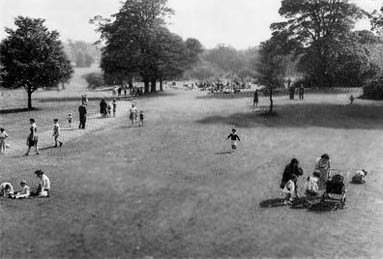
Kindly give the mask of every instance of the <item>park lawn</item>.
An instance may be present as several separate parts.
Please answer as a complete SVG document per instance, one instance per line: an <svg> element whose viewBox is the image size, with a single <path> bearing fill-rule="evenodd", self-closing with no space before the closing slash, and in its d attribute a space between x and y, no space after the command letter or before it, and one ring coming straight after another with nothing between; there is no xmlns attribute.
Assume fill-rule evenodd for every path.
<svg viewBox="0 0 383 259"><path fill-rule="evenodd" d="M33 171L42 168L52 180L52 195L49 199L13 200L0 200L0 257L21 258L140 258L147 256L166 258L195 257L211 258L226 257L382 257L383 204L381 152L382 103L363 101L353 106L345 105L346 96L308 95L305 102L289 102L284 96L276 99L278 116L269 117L258 115L252 110L250 98L223 99L205 98L194 92L176 92L170 95L136 100L140 109L145 109L146 119L144 128L129 128L127 120L67 143L64 148L48 150L38 157L0 157L1 179L16 184L21 178L34 185ZM280 206L268 208L265 204L271 205L281 197L279 186L282 169L294 157L298 157L305 172L299 183L303 185L305 177L310 175L316 158L324 152L330 153L333 167L348 170L365 168L370 172L368 184L360 186L348 184L347 209L337 211L296 209ZM228 154L230 142L225 140L234 124L237 128L242 141L236 154ZM261 104L266 105L268 100L261 98Z"/></svg>

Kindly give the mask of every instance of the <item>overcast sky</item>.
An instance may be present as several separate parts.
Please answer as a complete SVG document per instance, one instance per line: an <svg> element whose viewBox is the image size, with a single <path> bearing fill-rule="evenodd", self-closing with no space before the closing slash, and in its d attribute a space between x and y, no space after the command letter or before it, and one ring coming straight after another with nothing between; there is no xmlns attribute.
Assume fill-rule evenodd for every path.
<svg viewBox="0 0 383 259"><path fill-rule="evenodd" d="M239 49L245 49L251 46L255 46L270 37L269 25L273 22L280 20L278 13L281 1L277 0L168 0L168 5L175 10L175 15L170 19L169 29L185 38L192 37L198 38L206 48L211 48L221 43L227 44ZM98 34L94 31L95 27L87 22L96 15L107 17L117 12L121 5L119 0L0 0L0 38L5 38L4 27L13 27L14 18L19 15L46 19L46 24L50 29L54 29L60 32L62 40L70 39L91 42L98 40ZM383 0L353 0L360 6L369 11L383 7ZM369 22L359 23L358 28L369 28Z"/></svg>

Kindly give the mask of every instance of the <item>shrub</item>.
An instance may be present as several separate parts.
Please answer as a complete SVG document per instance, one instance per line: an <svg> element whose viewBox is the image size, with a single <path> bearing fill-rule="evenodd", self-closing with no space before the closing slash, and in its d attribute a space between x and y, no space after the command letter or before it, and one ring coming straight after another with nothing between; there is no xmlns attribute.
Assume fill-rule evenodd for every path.
<svg viewBox="0 0 383 259"><path fill-rule="evenodd" d="M376 100L383 100L383 77L378 77L376 78L375 78L366 83L363 88L363 94L362 98Z"/></svg>
<svg viewBox="0 0 383 259"><path fill-rule="evenodd" d="M86 80L88 84L88 88L93 89L101 87L105 85L104 77L103 73L95 72L86 74L83 76L85 80Z"/></svg>

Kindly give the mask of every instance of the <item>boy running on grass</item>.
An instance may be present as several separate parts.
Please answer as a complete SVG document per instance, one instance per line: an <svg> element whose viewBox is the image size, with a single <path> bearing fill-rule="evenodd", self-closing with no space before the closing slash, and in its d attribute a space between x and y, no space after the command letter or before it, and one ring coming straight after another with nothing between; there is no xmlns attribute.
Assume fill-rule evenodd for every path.
<svg viewBox="0 0 383 259"><path fill-rule="evenodd" d="M6 139L8 138L8 134L5 132L4 128L0 128L0 153L5 153L6 147Z"/></svg>
<svg viewBox="0 0 383 259"><path fill-rule="evenodd" d="M60 127L58 121L59 121L58 119L54 119L53 135L55 143L55 146L53 147L58 147L58 143L59 144L61 148L63 144L63 142L59 139L60 135Z"/></svg>
<svg viewBox="0 0 383 259"><path fill-rule="evenodd" d="M240 139L236 132L236 129L232 129L232 133L226 138L228 139L230 138L231 139L231 143L232 151L233 152L236 150L237 146L237 140L240 141Z"/></svg>

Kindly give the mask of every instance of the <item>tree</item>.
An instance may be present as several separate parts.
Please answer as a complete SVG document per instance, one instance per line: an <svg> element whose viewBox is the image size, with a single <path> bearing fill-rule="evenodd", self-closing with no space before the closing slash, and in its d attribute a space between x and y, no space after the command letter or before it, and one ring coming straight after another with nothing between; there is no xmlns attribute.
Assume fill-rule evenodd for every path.
<svg viewBox="0 0 383 259"><path fill-rule="evenodd" d="M333 86L335 76L333 68L339 64L337 57L341 56L344 51L353 47L345 45L351 42L352 36L351 31L356 21L367 15L367 13L347 0L283 0L282 5L279 11L280 15L286 18L286 21L272 24L271 27L274 36L279 34L284 36L286 39L285 45L291 45L285 49L300 57L303 63L300 66L318 86ZM310 66L306 66L309 61Z"/></svg>
<svg viewBox="0 0 383 259"><path fill-rule="evenodd" d="M73 71L69 61L64 53L62 44L59 38L59 33L55 31L48 31L44 24L45 20L19 16L15 20L16 30L6 28L5 31L9 36L0 43L0 61L2 65L3 81L3 87L8 88L17 88L24 87L28 95L28 109L32 109L32 93L41 88L47 88L56 87L58 83L68 81Z"/></svg>

